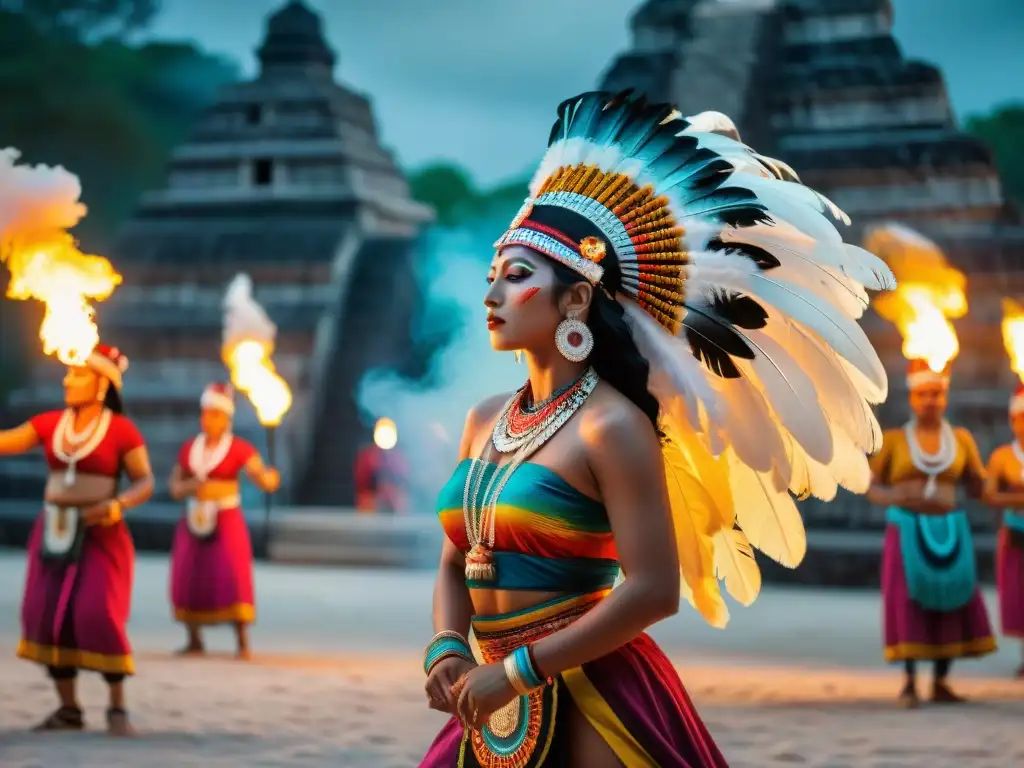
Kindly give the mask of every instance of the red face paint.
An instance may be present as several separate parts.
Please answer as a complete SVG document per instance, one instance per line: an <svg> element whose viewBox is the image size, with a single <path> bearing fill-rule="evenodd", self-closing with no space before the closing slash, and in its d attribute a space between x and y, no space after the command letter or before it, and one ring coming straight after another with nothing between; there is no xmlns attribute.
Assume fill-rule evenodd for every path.
<svg viewBox="0 0 1024 768"><path fill-rule="evenodd" d="M522 306L535 296L539 292L540 288L538 287L531 287L524 291L521 295L517 303L518 306Z"/></svg>

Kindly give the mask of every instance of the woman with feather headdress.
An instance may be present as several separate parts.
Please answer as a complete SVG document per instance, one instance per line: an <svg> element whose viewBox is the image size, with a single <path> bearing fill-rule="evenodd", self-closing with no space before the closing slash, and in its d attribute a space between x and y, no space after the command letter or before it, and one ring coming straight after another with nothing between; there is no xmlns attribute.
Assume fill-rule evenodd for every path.
<svg viewBox="0 0 1024 768"><path fill-rule="evenodd" d="M870 483L866 454L876 449L880 432L868 404L886 396L886 374L857 322L866 305L866 289L892 288L891 274L878 259L843 241L836 227L846 217L779 162L760 156L702 116L684 121L673 108L625 93L590 92L563 102L527 201L496 245L485 296L492 347L525 355L530 379L517 393L482 402L469 413L461 446L461 461L437 500L445 540L434 597L435 635L424 654L428 706L453 715L420 765L429 768L460 766L727 766L695 711L673 666L644 630L678 610L680 591L712 625L723 627L728 616L718 579L739 602L750 605L761 586L752 546L791 568L801 562L806 538L792 494L831 498L839 484L862 493ZM477 652L466 641L472 628Z"/></svg>

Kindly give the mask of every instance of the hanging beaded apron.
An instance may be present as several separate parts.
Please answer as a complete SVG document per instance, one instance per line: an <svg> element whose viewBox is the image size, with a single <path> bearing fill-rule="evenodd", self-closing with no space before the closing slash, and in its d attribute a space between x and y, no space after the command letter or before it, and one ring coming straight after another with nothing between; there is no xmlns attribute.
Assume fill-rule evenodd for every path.
<svg viewBox="0 0 1024 768"><path fill-rule="evenodd" d="M910 598L924 609L944 612L959 609L972 598L977 584L976 562L968 517L964 511L954 511L944 515L922 515L897 507L890 507L886 513L886 521L899 529L901 553Z"/></svg>
<svg viewBox="0 0 1024 768"><path fill-rule="evenodd" d="M479 731L469 730L464 734L457 768L538 768L547 764L555 738L559 717L559 699L563 694L560 680L556 677L543 687L514 700L491 715L486 725ZM473 631L485 663L498 663L517 648L539 640L570 624L589 610L608 594L608 589L594 593L561 597L530 609L509 614L473 618Z"/></svg>
<svg viewBox="0 0 1024 768"><path fill-rule="evenodd" d="M231 509L239 506L240 500L238 495L219 500L201 500L191 497L186 504L186 524L189 531L195 538L202 540L211 538L217 530L219 512L223 509ZM188 454L188 469L195 478L201 482L206 482L211 474L225 459L233 444L233 435L229 432L222 435L217 445L210 450L207 444L205 433L200 433L193 441Z"/></svg>

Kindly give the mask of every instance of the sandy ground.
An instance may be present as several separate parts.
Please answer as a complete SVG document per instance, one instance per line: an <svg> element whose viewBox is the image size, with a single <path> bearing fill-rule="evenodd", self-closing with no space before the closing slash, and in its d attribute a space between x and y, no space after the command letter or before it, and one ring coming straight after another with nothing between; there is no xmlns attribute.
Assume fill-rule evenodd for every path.
<svg viewBox="0 0 1024 768"><path fill-rule="evenodd" d="M142 736L130 742L112 741L102 734L104 687L96 676L83 677L82 692L90 733L38 736L25 730L54 706L49 683L38 667L13 659L23 568L20 552L0 554L0 766L6 768L98 766L338 766L394 768L416 765L444 717L424 708L419 660L422 644L429 636L430 573L354 571L260 565L257 572L260 616L254 635L257 656L251 663L234 662L229 656L231 637L225 630L210 633L211 658L180 660L170 653L184 638L170 620L166 600L166 558L140 557L131 630L140 674L130 682L130 708ZM711 630L687 611L653 631L672 657L716 740L734 768L785 766L851 767L1004 768L1024 763L1024 684L1007 679L1018 659L1019 648L1007 643L996 655L955 668L954 680L972 703L954 707L926 706L915 712L897 711L892 704L900 675L879 662L877 597L871 594L768 588L753 609L738 609L725 633Z"/></svg>

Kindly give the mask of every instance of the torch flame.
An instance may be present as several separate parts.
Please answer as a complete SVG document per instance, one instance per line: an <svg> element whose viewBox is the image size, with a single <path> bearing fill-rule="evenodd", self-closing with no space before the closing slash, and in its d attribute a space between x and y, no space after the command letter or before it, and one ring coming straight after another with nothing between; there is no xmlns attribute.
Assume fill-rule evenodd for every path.
<svg viewBox="0 0 1024 768"><path fill-rule="evenodd" d="M393 449L397 444L398 438L397 427L394 421L388 418L379 418L375 425L373 436L375 444L380 448L385 451Z"/></svg>
<svg viewBox="0 0 1024 768"><path fill-rule="evenodd" d="M1009 356L1012 370L1017 374L1020 380L1024 383L1024 307L1014 299L1004 298L1003 303L1003 311L1002 330L1005 347Z"/></svg>
<svg viewBox="0 0 1024 768"><path fill-rule="evenodd" d="M75 226L86 212L79 200L81 188L78 178L61 167L18 165L19 151L9 148L0 151L0 263L4 263L11 274L6 296L15 300L36 299L44 304L45 311L39 334L45 353L56 357L66 365L81 365L98 344L99 338L91 302L106 300L122 280L107 259L82 253L66 229Z"/></svg>
<svg viewBox="0 0 1024 768"><path fill-rule="evenodd" d="M882 258L892 270L897 281L897 290L879 295L875 302L875 308L879 315L895 324L903 338L902 353L908 359L923 359L934 372L941 372L959 352L958 338L950 320L964 316L967 312L966 279L963 273L950 265L937 245L915 231L898 224L892 223L875 229L865 238L865 248Z"/></svg>
<svg viewBox="0 0 1024 768"><path fill-rule="evenodd" d="M225 315L224 340L222 356L231 373L232 382L237 389L246 394L256 411L258 419L263 426L274 427L279 425L292 403L292 393L284 379L277 373L271 358L276 327L252 296L252 282L248 275L240 274L233 280L226 293L224 301Z"/></svg>

